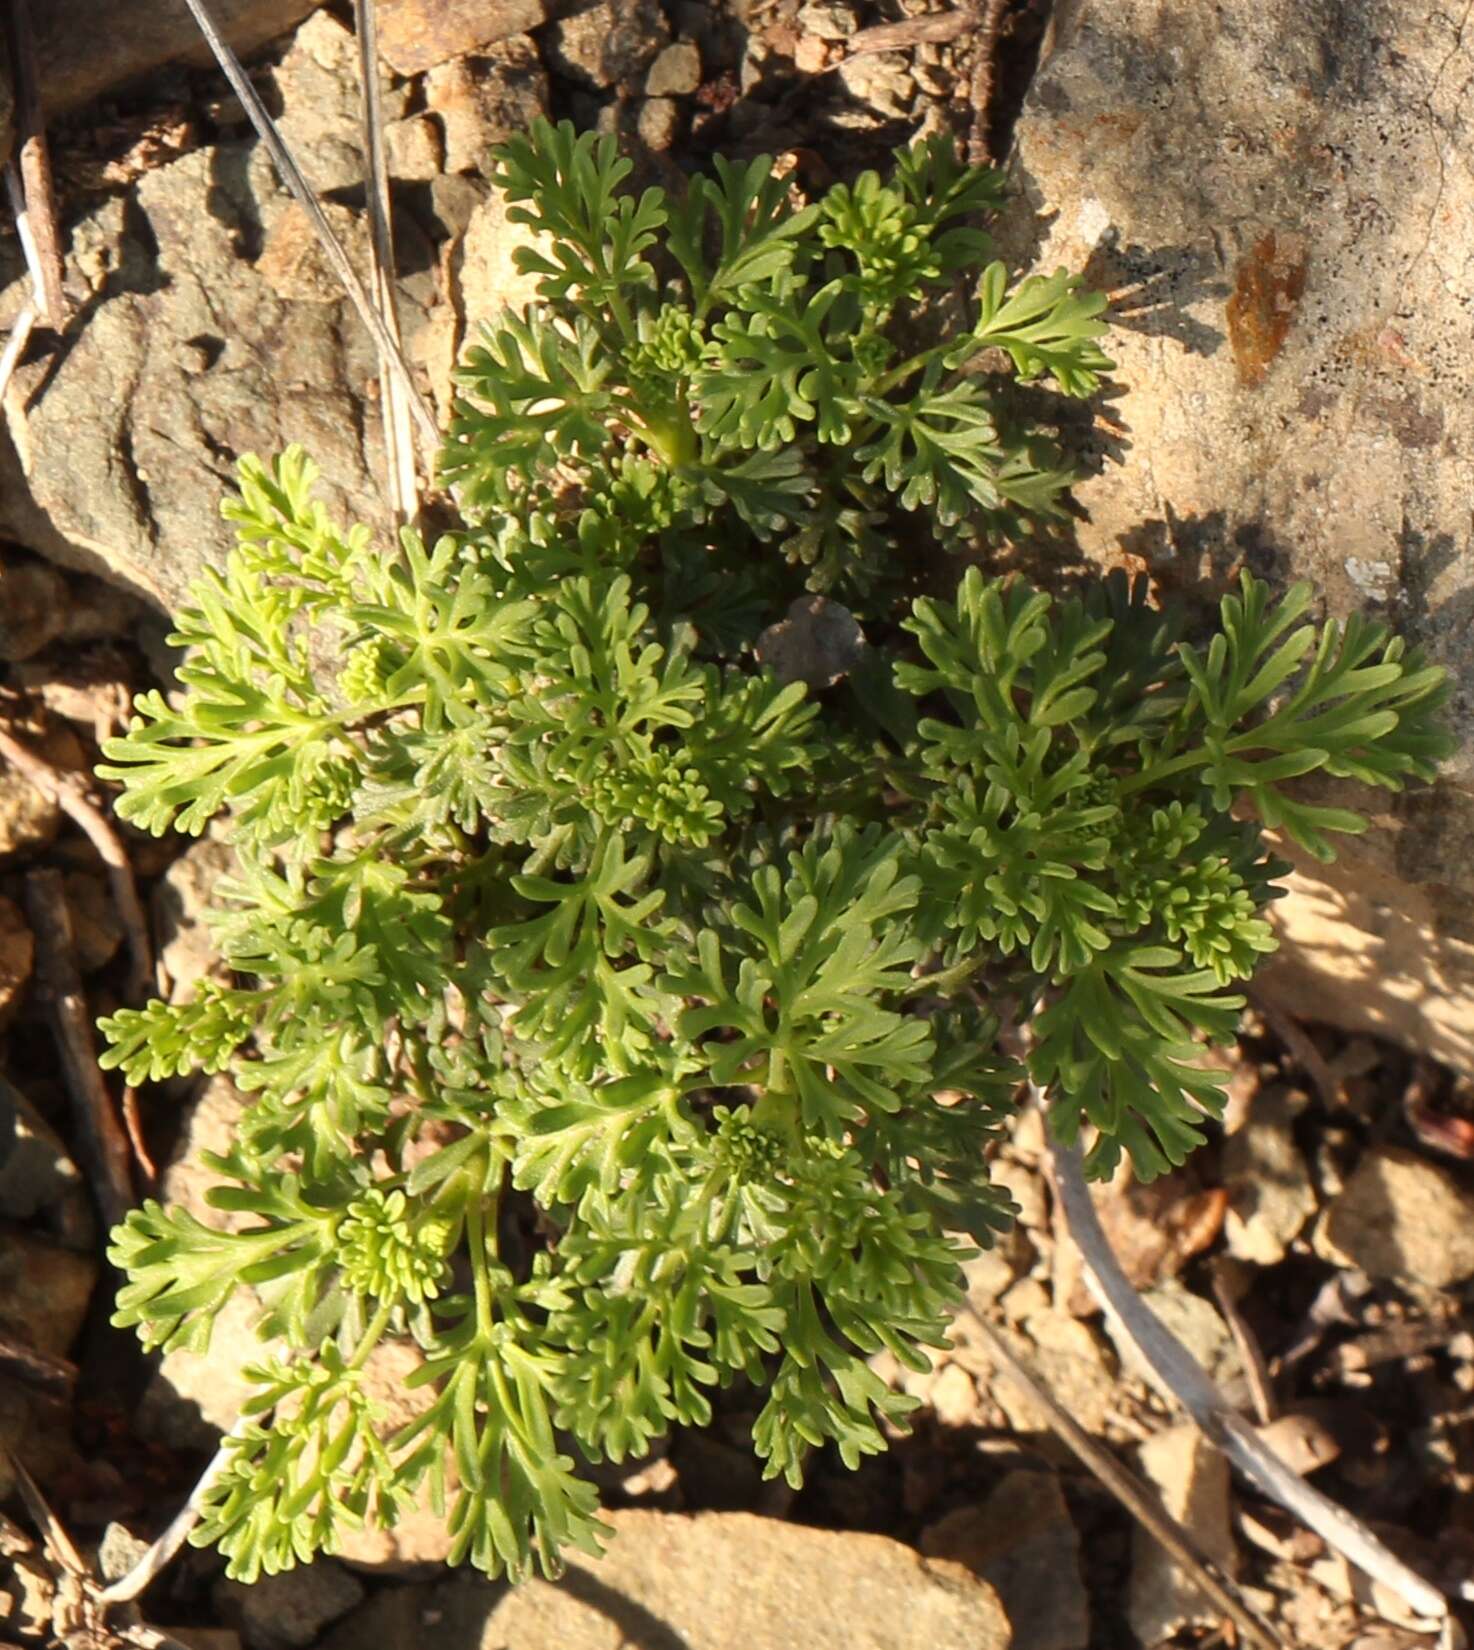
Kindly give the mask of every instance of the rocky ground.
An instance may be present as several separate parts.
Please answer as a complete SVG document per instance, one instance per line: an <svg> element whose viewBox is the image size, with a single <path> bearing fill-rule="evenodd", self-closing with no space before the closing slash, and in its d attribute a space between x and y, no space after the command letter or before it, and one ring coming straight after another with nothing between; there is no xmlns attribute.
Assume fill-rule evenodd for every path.
<svg viewBox="0 0 1474 1650"><path fill-rule="evenodd" d="M0 791L0 1441L26 1466L79 1546L152 1535L188 1490L234 1407L246 1312L226 1322L209 1359L174 1353L161 1370L107 1323L111 1289L97 1218L124 1185L200 1206L199 1153L226 1140L240 1099L225 1082L153 1091L113 1141L83 1126L65 1067L87 1018L137 995L126 913L87 824L88 771L135 690L168 677L163 606L227 542L215 508L235 456L303 439L326 471L331 502L373 521L383 516L374 357L221 78L160 60L124 29L141 80L104 100L95 71L59 56L52 147L74 314L63 336L38 333L5 398L0 469ZM952 1351L925 1377L887 1370L924 1402L914 1434L855 1474L821 1459L800 1495L760 1482L747 1445L748 1399L733 1393L716 1422L606 1486L619 1538L609 1560L515 1592L440 1571L433 1518L249 1591L224 1581L211 1554L185 1554L148 1596L147 1614L200 1647L537 1646L1014 1646L1016 1650L1233 1643L1233 1629L1060 1439L1050 1412L1001 1369L987 1336L962 1318ZM1285 1019L1277 993L1246 1016L1226 1129L1188 1168L1144 1188L1123 1180L1096 1193L1103 1223L1136 1284L1224 1388L1318 1484L1440 1584L1456 1586L1474 1567L1474 1091L1448 1070L1364 1033ZM519 293L511 228L484 174L487 146L544 112L619 132L651 176L700 165L714 152L781 151L804 187L853 172L920 130L947 125L976 156L1004 150L1049 9L1041 0L957 13L942 0L609 0L575 10L530 0L379 0L407 348L443 412L451 365L477 315ZM1018 1230L970 1269L971 1303L1095 1441L1137 1470L1288 1644L1378 1650L1429 1642L1405 1607L1248 1490L1152 1387L1093 1307L1043 1169L1040 1119L1027 1113L994 1167L1022 1209ZM275 0L241 30L300 24L265 50L253 75L350 245L364 237L354 50L345 8ZM214 963L199 918L224 854L208 837L186 852L122 831L166 991L183 992ZM0 1641L23 1642L50 1585L0 1522ZM10 226L0 236L0 323L12 320L26 294ZM1038 149L1044 114L1035 106L1020 138ZM403 1372L385 1360L386 1399Z"/></svg>

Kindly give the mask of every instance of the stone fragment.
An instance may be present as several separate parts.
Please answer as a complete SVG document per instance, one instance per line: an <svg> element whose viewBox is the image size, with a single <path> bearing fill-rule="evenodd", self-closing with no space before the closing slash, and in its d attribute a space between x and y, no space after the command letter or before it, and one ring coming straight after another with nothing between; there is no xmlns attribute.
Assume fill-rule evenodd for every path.
<svg viewBox="0 0 1474 1650"><path fill-rule="evenodd" d="M959 1562L993 1587L1012 1626L1015 1650L1084 1650L1089 1643L1089 1603L1081 1573L1079 1536L1073 1526L1058 1479L1050 1472L1017 1469L1006 1474L981 1505L958 1508L922 1532L918 1546L925 1556Z"/></svg>
<svg viewBox="0 0 1474 1650"><path fill-rule="evenodd" d="M40 92L48 116L81 107L113 87L173 61L212 66L214 59L186 5L160 5L157 0L108 0L102 28L96 0L47 0L33 9L38 61L45 66ZM236 53L247 54L291 28L315 9L318 0L212 0L211 15Z"/></svg>
<svg viewBox="0 0 1474 1650"><path fill-rule="evenodd" d="M384 133L386 164L391 180L429 182L440 175L444 167L444 139L440 125L430 116L417 114L386 125Z"/></svg>
<svg viewBox="0 0 1474 1650"><path fill-rule="evenodd" d="M1290 1091L1281 1086L1262 1089L1254 1099L1246 1124L1223 1141L1222 1179L1231 1199L1224 1225L1230 1254L1262 1266L1278 1264L1315 1210L1316 1201L1306 1164L1294 1141L1290 1122L1296 1109Z"/></svg>
<svg viewBox="0 0 1474 1650"><path fill-rule="evenodd" d="M74 652L68 648L60 659L33 660L12 667L10 676L17 687L55 716L83 727L98 744L125 728L131 714L133 694L126 661L113 649L106 646ZM122 601L129 601L120 590L110 592Z"/></svg>
<svg viewBox="0 0 1474 1650"><path fill-rule="evenodd" d="M255 266L256 273L278 298L294 303L337 304L343 297L342 283L330 264L307 211L294 201L276 216ZM357 268L365 268L369 235L365 215L335 202L324 202L323 209L333 233Z"/></svg>
<svg viewBox="0 0 1474 1650"><path fill-rule="evenodd" d="M1228 1468L1225 1458L1189 1423L1163 1430L1145 1442L1138 1451L1140 1468L1157 1488L1168 1513L1186 1528L1201 1550L1231 1576L1237 1574L1238 1556L1231 1529ZM1134 1530L1128 1620L1139 1643L1156 1646L1186 1628L1218 1625L1222 1612L1152 1538L1138 1527Z"/></svg>
<svg viewBox="0 0 1474 1650"><path fill-rule="evenodd" d="M47 1355L66 1356L81 1328L97 1278L97 1259L53 1244L19 1229L0 1234L0 1323L11 1336Z"/></svg>
<svg viewBox="0 0 1474 1650"><path fill-rule="evenodd" d="M1134 1287L1142 1291L1174 1277L1196 1256L1215 1242L1222 1228L1227 1199L1220 1188L1202 1189L1190 1170L1177 1170L1147 1182L1139 1181L1126 1158L1111 1181L1090 1186L1092 1201L1112 1249ZM1084 1314L1092 1309L1089 1295L1082 1282L1069 1294L1071 1308ZM1056 1256L1057 1262L1078 1267L1078 1256L1072 1245L1064 1245Z"/></svg>
<svg viewBox="0 0 1474 1650"><path fill-rule="evenodd" d="M123 930L105 875L99 872L73 870L64 874L64 890L78 965L83 973L90 973L105 966L117 952L123 940ZM3 997L3 964L0 964L0 997Z"/></svg>
<svg viewBox="0 0 1474 1650"><path fill-rule="evenodd" d="M816 74L823 71L828 65L830 50L829 44L820 36L813 34L802 34L796 42L794 49L794 64L796 69L805 74Z"/></svg>
<svg viewBox="0 0 1474 1650"><path fill-rule="evenodd" d="M1334 1462L1342 1453L1340 1443L1331 1429L1316 1415L1310 1412L1292 1411L1257 1429L1260 1440L1295 1472L1303 1476Z"/></svg>
<svg viewBox="0 0 1474 1650"><path fill-rule="evenodd" d="M882 120L908 117L916 92L916 85L904 60L895 53L872 53L843 59L834 73L848 95L868 111L860 120L846 123L872 125Z"/></svg>
<svg viewBox="0 0 1474 1650"><path fill-rule="evenodd" d="M653 153L663 153L673 147L679 135L681 114L680 107L673 99L665 97L648 98L641 104L637 120L637 133L642 143Z"/></svg>
<svg viewBox="0 0 1474 1650"><path fill-rule="evenodd" d="M696 1650L953 1650L1007 1650L1013 1635L995 1592L960 1564L926 1558L883 1536L821 1530L736 1512L688 1516L620 1509L605 1515L616 1533L602 1560L568 1552L569 1573L560 1584L534 1578L511 1590L468 1576L435 1585L382 1590L327 1637L323 1650L355 1650L367 1643L389 1650L419 1650L432 1634L436 1650L615 1650L637 1644Z"/></svg>
<svg viewBox="0 0 1474 1650"><path fill-rule="evenodd" d="M174 1001L186 997L200 978L219 967L219 953L205 919L218 881L238 868L234 849L226 842L206 835L192 843L171 865L155 885L151 898L152 924L159 948L159 960L169 981L169 994Z"/></svg>
<svg viewBox="0 0 1474 1650"><path fill-rule="evenodd" d="M645 92L648 97L664 97L688 95L696 91L701 84L702 66L698 47L692 41L677 41L666 47L656 56L646 75Z"/></svg>
<svg viewBox="0 0 1474 1650"><path fill-rule="evenodd" d="M514 257L520 248L537 248L544 238L507 217L508 204L502 191L494 189L472 211L461 246L451 260L452 276L469 337L474 337L480 324L494 319L504 305L519 308L536 300L538 275L518 270Z"/></svg>
<svg viewBox="0 0 1474 1650"><path fill-rule="evenodd" d="M379 52L384 61L400 76L414 76L456 57L479 52L487 46L536 28L546 20L549 11L543 0L378 0L377 33Z"/></svg>
<svg viewBox="0 0 1474 1650"><path fill-rule="evenodd" d="M271 78L282 109L277 121L284 140L318 193L361 186L366 172L361 135L362 120L358 72L358 47L352 30L326 10L319 10L300 27ZM386 90L383 96L386 121L403 113L404 94Z"/></svg>
<svg viewBox="0 0 1474 1650"><path fill-rule="evenodd" d="M65 629L68 600L67 586L59 573L47 563L7 551L0 556L0 661L11 663L29 658L50 644Z"/></svg>
<svg viewBox="0 0 1474 1650"><path fill-rule="evenodd" d="M95 1558L95 1572L101 1580L109 1583L119 1580L133 1569L146 1555L151 1545L148 1541L130 1531L124 1524L114 1521L106 1526L97 1547Z"/></svg>
<svg viewBox="0 0 1474 1650"><path fill-rule="evenodd" d="M1008 254L1039 271L1076 270L1113 297L1108 352L1117 363L1109 423L1131 432L1124 452L1103 421L1088 434L1077 543L1097 563L1147 564L1166 590L1205 576L1220 585L1240 562L1279 585L1307 579L1325 614L1367 613L1392 623L1454 672L1450 719L1459 747L1437 788L1361 798L1375 827L1329 870L1296 855L1301 875L1271 913L1290 943L1259 983L1283 1005L1356 1030L1375 1031L1474 1071L1474 629L1468 622L1474 575L1468 528L1468 455L1474 447L1466 297L1474 280L1474 175L1450 161L1474 145L1474 36L1454 13L1379 0L1357 7L1305 7L1273 0L1231 31L1213 0L1129 0L1061 11L1014 136L1022 208L999 225Z"/></svg>
<svg viewBox="0 0 1474 1650"><path fill-rule="evenodd" d="M853 614L841 604L819 595L806 595L793 600L784 619L766 628L758 638L754 649L759 662L769 667L782 684L800 680L815 688L833 685L858 666L865 648L865 637Z"/></svg>
<svg viewBox="0 0 1474 1650"><path fill-rule="evenodd" d="M558 20L546 32L549 65L564 76L598 90L605 90L635 78L670 39L669 26L658 0L600 0L600 3Z"/></svg>
<svg viewBox="0 0 1474 1650"><path fill-rule="evenodd" d="M222 1578L213 1589L213 1600L221 1619L238 1629L249 1650L307 1650L329 1626L363 1602L366 1590L357 1577L329 1558L319 1557L308 1565L261 1578L249 1585Z"/></svg>
<svg viewBox="0 0 1474 1650"><path fill-rule="evenodd" d="M977 1422L978 1394L972 1378L959 1364L949 1362L942 1367L931 1385L929 1399L938 1420L944 1426L960 1427Z"/></svg>
<svg viewBox="0 0 1474 1650"><path fill-rule="evenodd" d="M1102 1433L1117 1405L1118 1379L1113 1360L1091 1326L1047 1307L1030 1315L1020 1328L1007 1333L1020 1358L1033 1370L1057 1400L1088 1432ZM976 1375L977 1383L1001 1409L1010 1428L1018 1434L1051 1433L1052 1417L1004 1371L998 1372L986 1347L971 1335L966 1317L952 1327L957 1359Z"/></svg>
<svg viewBox="0 0 1474 1650"><path fill-rule="evenodd" d="M63 816L59 805L0 757L0 862L17 858L49 844L57 833ZM69 728L37 712L33 707L9 705L7 711L8 726L15 736L62 773L77 773L87 764L81 746Z"/></svg>
<svg viewBox="0 0 1474 1650"><path fill-rule="evenodd" d="M70 1248L86 1250L92 1247L95 1226L85 1185L62 1140L21 1091L0 1076L0 1189L0 1218L11 1221L38 1222Z"/></svg>
<svg viewBox="0 0 1474 1650"><path fill-rule="evenodd" d="M858 15L849 0L811 0L798 9L794 21L797 28L822 40L836 42L846 42L859 28Z"/></svg>
<svg viewBox="0 0 1474 1650"><path fill-rule="evenodd" d="M1328 1210L1314 1240L1319 1254L1338 1263L1355 1266L1375 1278L1395 1278L1448 1289L1474 1276L1474 1195L1448 1171L1406 1149L1384 1146L1368 1150Z"/></svg>
<svg viewBox="0 0 1474 1650"><path fill-rule="evenodd" d="M526 131L533 121L548 112L548 85L539 55L531 40L518 36L488 50L485 55L455 59L433 68L424 78L424 94L427 107L439 117L444 135L445 170L452 173L469 172L489 173L491 147Z"/></svg>
<svg viewBox="0 0 1474 1650"><path fill-rule="evenodd" d="M1169 1332L1173 1335L1232 1403L1245 1389L1242 1361L1229 1329L1212 1303L1173 1280L1143 1292L1141 1298ZM1147 1373L1138 1353L1117 1326L1113 1317L1106 1317L1106 1328L1124 1365L1133 1373Z"/></svg>

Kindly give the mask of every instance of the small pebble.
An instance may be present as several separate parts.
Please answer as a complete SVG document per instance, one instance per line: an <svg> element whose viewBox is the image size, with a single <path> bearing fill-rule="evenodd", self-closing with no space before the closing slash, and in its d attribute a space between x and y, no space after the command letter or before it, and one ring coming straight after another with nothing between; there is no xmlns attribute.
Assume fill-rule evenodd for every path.
<svg viewBox="0 0 1474 1650"><path fill-rule="evenodd" d="M669 150L675 142L679 131L680 111L678 104L670 97L653 97L646 100L639 111L637 129L641 141L651 152L663 152Z"/></svg>
<svg viewBox="0 0 1474 1650"><path fill-rule="evenodd" d="M699 50L693 42L679 41L664 48L655 59L647 74L645 88L647 95L652 98L685 95L695 92L701 83L702 68Z"/></svg>

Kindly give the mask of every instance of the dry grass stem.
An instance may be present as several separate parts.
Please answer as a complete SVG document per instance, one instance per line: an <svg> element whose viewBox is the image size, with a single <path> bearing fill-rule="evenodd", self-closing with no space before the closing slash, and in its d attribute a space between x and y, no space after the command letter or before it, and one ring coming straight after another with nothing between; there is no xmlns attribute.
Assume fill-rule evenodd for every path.
<svg viewBox="0 0 1474 1650"><path fill-rule="evenodd" d="M14 81L18 184L12 198L31 276L40 319L56 332L65 329L67 308L63 285L64 270L40 94L39 74L30 11L31 0L11 0L6 10L6 32Z"/></svg>
<svg viewBox="0 0 1474 1650"><path fill-rule="evenodd" d="M0 354L0 407L4 403L14 372L22 357L39 318L39 313L34 300L27 300L12 324L4 349Z"/></svg>
<svg viewBox="0 0 1474 1650"><path fill-rule="evenodd" d="M1352 1564L1396 1593L1418 1614L1437 1622L1449 1617L1449 1604L1441 1592L1397 1557L1367 1526L1312 1486L1260 1440L1251 1424L1228 1406L1199 1365L1142 1300L1123 1272L1104 1234L1085 1183L1078 1148L1054 1143L1050 1154L1054 1185L1069 1233L1081 1252L1086 1280L1105 1311L1140 1354L1158 1387L1181 1405L1206 1436L1257 1489L1298 1518Z"/></svg>
<svg viewBox="0 0 1474 1650"><path fill-rule="evenodd" d="M431 410L415 384L410 367L327 220L322 207L283 140L269 112L203 0L185 0L188 7L267 150L281 178L307 214L329 262L380 351L382 357L391 362L412 414L432 449L439 441L439 431Z"/></svg>
<svg viewBox="0 0 1474 1650"><path fill-rule="evenodd" d="M358 48L365 151L369 170L367 197L371 229L370 246L372 286L384 325L396 343L401 343L394 279L395 266L391 198L386 158L374 0L353 0ZM414 520L418 513L418 487L412 418L391 361L380 352L380 378L388 493L396 526Z"/></svg>
<svg viewBox="0 0 1474 1650"><path fill-rule="evenodd" d="M1004 1338L969 1305L961 1310L984 1339L990 1356L1045 1411L1055 1432L1110 1493L1128 1510L1176 1563L1191 1574L1206 1596L1233 1621L1247 1640L1265 1650L1286 1650L1283 1642L1241 1598L1229 1580L1199 1548L1188 1531L1163 1508L1155 1494L1094 1439L1062 1407L1014 1353Z"/></svg>

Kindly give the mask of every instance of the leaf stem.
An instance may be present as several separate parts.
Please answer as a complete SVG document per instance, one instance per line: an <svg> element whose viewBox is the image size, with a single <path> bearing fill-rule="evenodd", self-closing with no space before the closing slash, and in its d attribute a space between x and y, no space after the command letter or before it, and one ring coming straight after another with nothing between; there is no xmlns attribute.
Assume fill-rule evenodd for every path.
<svg viewBox="0 0 1474 1650"><path fill-rule="evenodd" d="M488 1197L473 1200L467 1210L468 1249L474 1284L477 1331L479 1338L488 1346L494 1326L494 1300L487 1262L489 1227L494 1228L500 1197L499 1192Z"/></svg>
<svg viewBox="0 0 1474 1650"><path fill-rule="evenodd" d="M364 1332L352 1357L346 1367L350 1370L360 1370L387 1328L394 1308L393 1300L387 1300L380 1303Z"/></svg>

